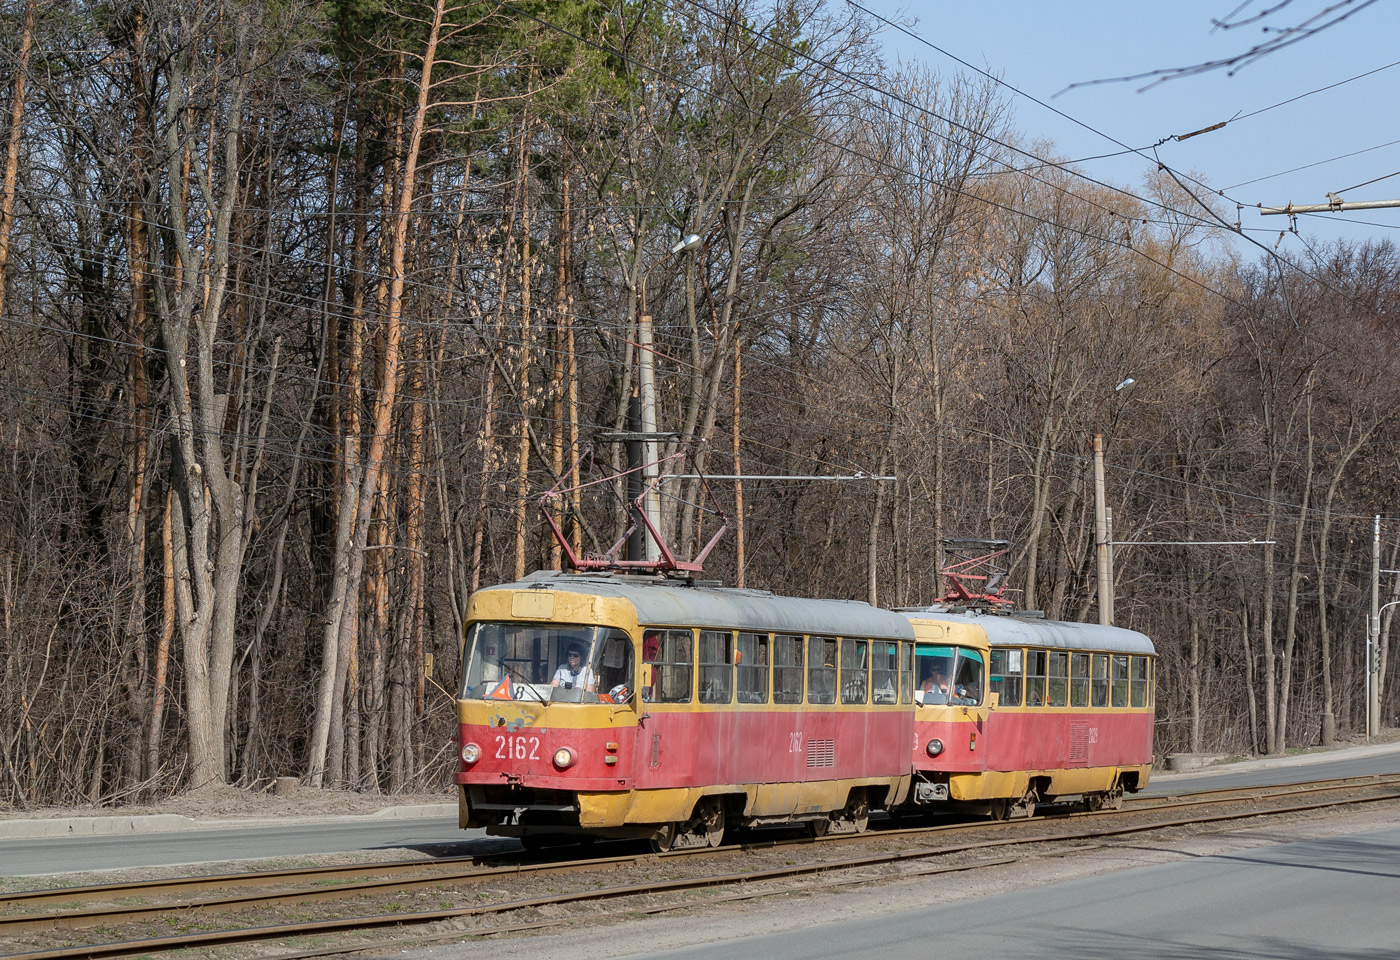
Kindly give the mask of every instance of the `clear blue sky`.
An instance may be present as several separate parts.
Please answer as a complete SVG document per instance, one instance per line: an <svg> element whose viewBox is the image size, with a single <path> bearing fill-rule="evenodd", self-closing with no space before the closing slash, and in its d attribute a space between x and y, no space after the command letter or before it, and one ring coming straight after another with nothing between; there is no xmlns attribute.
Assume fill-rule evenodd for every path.
<svg viewBox="0 0 1400 960"><path fill-rule="evenodd" d="M1400 5L1382 0L1329 29L1230 74L1226 69L1170 80L1142 91L1147 79L1067 89L1073 84L1190 65L1239 54L1266 38L1257 26L1214 30L1210 20L1228 16L1243 0L1077 0L1073 2L942 0L859 0L862 6L890 19L917 17L912 32L1095 129L1136 148L1242 115L1223 129L1157 148L1163 162L1226 192L1232 221L1236 201L1246 204L1240 222L1250 235L1272 247L1289 220L1284 216L1260 216L1254 204L1325 203L1328 191L1342 191L1346 201L1400 198L1400 176L1350 191L1344 188L1400 170L1400 142L1400 120L1400 65L1247 118L1242 116L1400 60ZM1005 89L1014 125L1027 138L1052 140L1059 154L1075 160L1118 150L1112 142ZM1298 217L1298 231L1314 240L1388 238L1400 244L1399 208ZM889 61L924 62L940 73L964 69L942 53L888 28L883 37ZM1084 161L1083 170L1098 179L1133 188L1152 164L1138 156ZM1331 0L1296 0L1266 22L1286 27L1316 13ZM1302 241L1289 233L1279 248L1301 253ZM1232 245L1248 260L1260 253L1237 240ZM1278 0L1253 0L1246 12L1273 5Z"/></svg>

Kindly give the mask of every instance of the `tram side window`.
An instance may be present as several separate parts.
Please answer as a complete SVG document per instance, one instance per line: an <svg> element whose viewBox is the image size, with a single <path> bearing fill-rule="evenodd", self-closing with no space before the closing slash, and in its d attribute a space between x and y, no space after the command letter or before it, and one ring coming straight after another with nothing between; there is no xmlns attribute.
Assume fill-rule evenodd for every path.
<svg viewBox="0 0 1400 960"><path fill-rule="evenodd" d="M729 632L701 630L700 634L699 659L699 700L703 703L728 703L732 702L733 680L733 635Z"/></svg>
<svg viewBox="0 0 1400 960"><path fill-rule="evenodd" d="M765 634L739 633L737 648L737 680L738 702L751 704L768 702L769 658L769 637Z"/></svg>
<svg viewBox="0 0 1400 960"><path fill-rule="evenodd" d="M693 635L688 629L658 630L644 630L643 647L644 661L652 665L651 684L643 690L643 699L650 702L673 703L689 703L692 697Z"/></svg>
<svg viewBox="0 0 1400 960"><path fill-rule="evenodd" d="M1128 705L1129 665L1130 658L1125 655L1114 655L1112 661L1111 705L1115 707L1123 707Z"/></svg>
<svg viewBox="0 0 1400 960"><path fill-rule="evenodd" d="M1106 707L1108 703L1108 665L1109 657L1105 654L1092 654L1091 706L1095 707Z"/></svg>
<svg viewBox="0 0 1400 960"><path fill-rule="evenodd" d="M1130 670L1131 684L1131 706L1140 708L1148 706L1149 666L1149 658L1136 656L1131 658Z"/></svg>
<svg viewBox="0 0 1400 960"><path fill-rule="evenodd" d="M841 668L840 675L842 695L842 703L850 704L865 703L868 698L868 640L845 638L841 644Z"/></svg>
<svg viewBox="0 0 1400 960"><path fill-rule="evenodd" d="M990 652L990 691L998 693L1000 706L1019 706L1021 702L1022 651L1018 649L995 649Z"/></svg>
<svg viewBox="0 0 1400 960"><path fill-rule="evenodd" d="M914 702L915 677L914 670L914 644L901 642L900 646L901 666L900 670L902 679L901 688L901 703L908 704Z"/></svg>
<svg viewBox="0 0 1400 960"><path fill-rule="evenodd" d="M1047 705L1062 707L1068 705L1068 654L1064 652L1052 651L1048 655Z"/></svg>
<svg viewBox="0 0 1400 960"><path fill-rule="evenodd" d="M835 703L837 642L835 638L825 637L811 637L808 646L808 702L816 704L830 704Z"/></svg>
<svg viewBox="0 0 1400 960"><path fill-rule="evenodd" d="M778 635L774 637L773 658L773 702L783 704L797 704L803 701L803 678L804 672L803 649L803 640L802 636Z"/></svg>
<svg viewBox="0 0 1400 960"><path fill-rule="evenodd" d="M1089 703L1089 691L1090 657L1089 653L1072 653L1070 667L1070 706L1075 707L1087 707Z"/></svg>
<svg viewBox="0 0 1400 960"><path fill-rule="evenodd" d="M899 657L900 643L893 641L872 641L871 648L871 682L873 703L894 704L899 700Z"/></svg>
<svg viewBox="0 0 1400 960"><path fill-rule="evenodd" d="M1026 655L1026 706L1042 706L1045 702L1045 681L1047 654L1044 650L1027 650Z"/></svg>

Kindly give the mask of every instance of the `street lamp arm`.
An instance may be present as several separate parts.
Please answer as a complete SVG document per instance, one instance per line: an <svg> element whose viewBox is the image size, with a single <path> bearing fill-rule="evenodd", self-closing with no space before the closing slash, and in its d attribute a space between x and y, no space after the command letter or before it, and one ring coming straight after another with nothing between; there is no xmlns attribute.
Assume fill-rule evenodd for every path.
<svg viewBox="0 0 1400 960"><path fill-rule="evenodd" d="M668 253L657 259L643 274L640 286L640 314L647 315L646 296L646 286L651 272L680 253L696 249L703 243L702 238L697 234L692 233L684 237L669 249Z"/></svg>

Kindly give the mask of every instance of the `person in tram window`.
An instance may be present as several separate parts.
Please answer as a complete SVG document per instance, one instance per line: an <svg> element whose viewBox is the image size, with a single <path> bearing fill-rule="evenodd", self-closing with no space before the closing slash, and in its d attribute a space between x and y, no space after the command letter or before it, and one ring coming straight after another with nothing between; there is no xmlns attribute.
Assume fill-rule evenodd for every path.
<svg viewBox="0 0 1400 960"><path fill-rule="evenodd" d="M569 690L579 690L596 691L597 679L592 670L584 663L582 646L576 642L571 642L567 648L565 660L557 669L552 680L552 686Z"/></svg>
<svg viewBox="0 0 1400 960"><path fill-rule="evenodd" d="M955 687L952 694L948 699L949 703L955 705L976 705L980 703L980 687L974 682L970 681L964 684L960 684Z"/></svg>
<svg viewBox="0 0 1400 960"><path fill-rule="evenodd" d="M944 704L948 703L949 687L946 673L942 667L935 665L921 683L920 691L922 695L921 703L930 704Z"/></svg>
<svg viewBox="0 0 1400 960"><path fill-rule="evenodd" d="M978 705L981 701L981 663L975 660L967 659L962 659L959 666L957 682L953 686L950 692L949 703L956 705Z"/></svg>

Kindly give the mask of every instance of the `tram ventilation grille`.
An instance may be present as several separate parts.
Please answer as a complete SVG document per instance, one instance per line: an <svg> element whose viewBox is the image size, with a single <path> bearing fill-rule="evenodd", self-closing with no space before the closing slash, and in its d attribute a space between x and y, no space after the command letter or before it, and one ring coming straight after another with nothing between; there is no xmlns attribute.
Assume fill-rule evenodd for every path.
<svg viewBox="0 0 1400 960"><path fill-rule="evenodd" d="M831 739L814 739L807 742L807 764L808 768L835 767L835 741Z"/></svg>
<svg viewBox="0 0 1400 960"><path fill-rule="evenodd" d="M1069 764L1087 764L1090 740L1089 724L1085 722L1071 722L1070 729Z"/></svg>

